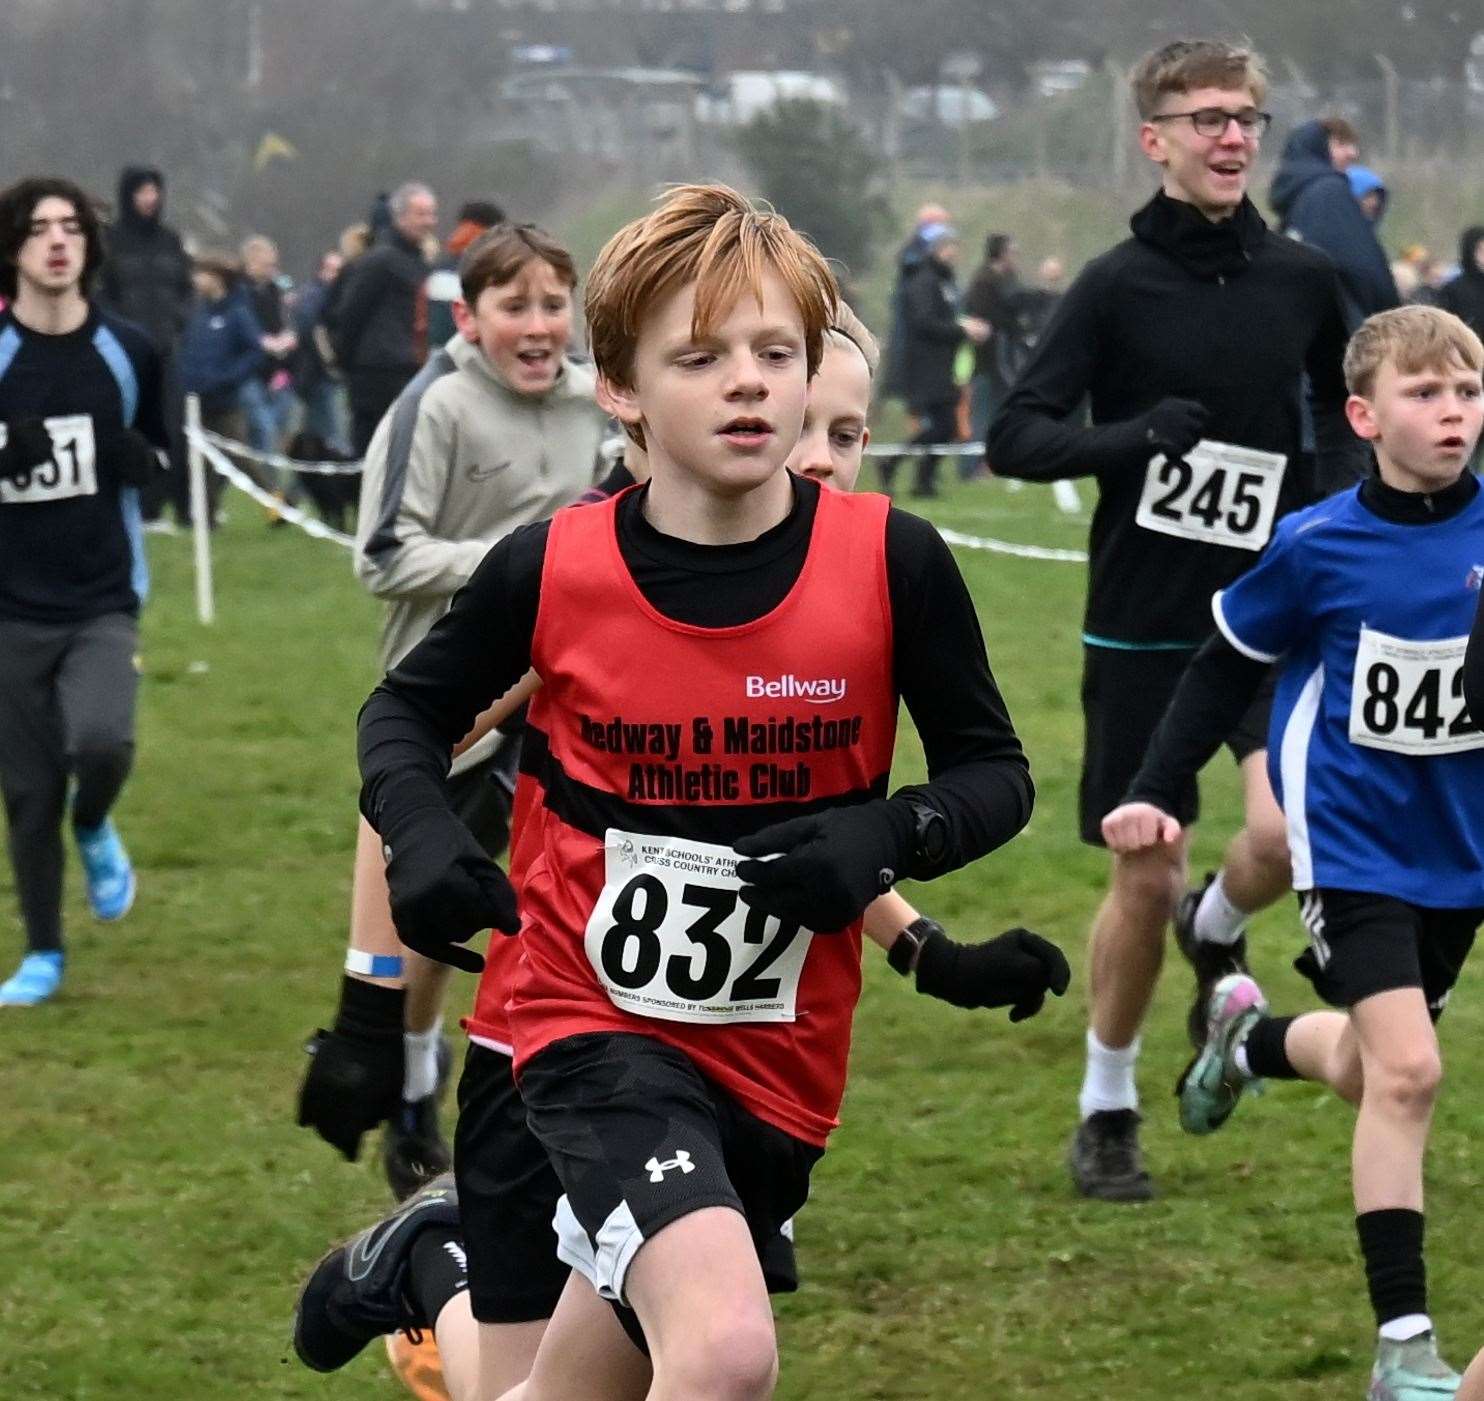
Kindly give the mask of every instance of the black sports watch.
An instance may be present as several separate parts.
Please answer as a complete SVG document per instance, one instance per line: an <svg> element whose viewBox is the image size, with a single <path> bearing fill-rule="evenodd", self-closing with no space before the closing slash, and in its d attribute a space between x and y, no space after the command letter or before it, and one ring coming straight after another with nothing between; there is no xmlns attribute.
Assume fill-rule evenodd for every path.
<svg viewBox="0 0 1484 1401"><path fill-rule="evenodd" d="M887 952L888 965L899 974L905 977L915 972L924 943L935 932L941 932L941 927L934 921L924 916L902 929Z"/></svg>
<svg viewBox="0 0 1484 1401"><path fill-rule="evenodd" d="M942 863L947 853L948 839L948 826L943 814L929 803L910 797L906 800L912 809L914 820L912 863L914 876L935 873Z"/></svg>

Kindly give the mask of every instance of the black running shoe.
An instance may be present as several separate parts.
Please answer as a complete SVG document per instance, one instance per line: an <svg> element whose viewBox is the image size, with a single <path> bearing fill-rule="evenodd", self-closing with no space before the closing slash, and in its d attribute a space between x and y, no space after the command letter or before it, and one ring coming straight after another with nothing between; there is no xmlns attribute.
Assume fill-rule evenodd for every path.
<svg viewBox="0 0 1484 1401"><path fill-rule="evenodd" d="M421 1317L407 1287L411 1249L420 1232L433 1225L458 1228L460 1217L453 1175L449 1173L433 1181L395 1211L349 1241L331 1250L316 1266L302 1290L296 1306L293 1339L295 1351L304 1364L322 1373L342 1368L375 1337L401 1330L415 1331L431 1326L431 1321Z"/></svg>
<svg viewBox="0 0 1484 1401"><path fill-rule="evenodd" d="M1208 872L1201 886L1187 891L1179 901L1174 919L1174 929L1177 946L1195 973L1196 982L1194 996L1187 1018L1187 1036L1193 1048L1199 1052L1203 1047L1207 1036L1206 1015L1215 986L1220 979L1233 973L1250 974L1246 959L1247 946L1245 934L1241 935L1230 946L1196 938L1194 918L1206 891L1216 879L1216 872Z"/></svg>
<svg viewBox="0 0 1484 1401"><path fill-rule="evenodd" d="M1070 1144L1067 1162L1078 1192L1084 1197L1115 1202L1138 1202L1153 1199L1154 1191L1150 1176L1144 1167L1137 1137L1141 1116L1133 1109L1094 1112L1080 1124Z"/></svg>
<svg viewBox="0 0 1484 1401"><path fill-rule="evenodd" d="M388 1121L383 1140L383 1162L388 1182L396 1199L402 1202L452 1166L451 1150L440 1129L438 1096L434 1094L418 1101L403 1101L394 1117Z"/></svg>

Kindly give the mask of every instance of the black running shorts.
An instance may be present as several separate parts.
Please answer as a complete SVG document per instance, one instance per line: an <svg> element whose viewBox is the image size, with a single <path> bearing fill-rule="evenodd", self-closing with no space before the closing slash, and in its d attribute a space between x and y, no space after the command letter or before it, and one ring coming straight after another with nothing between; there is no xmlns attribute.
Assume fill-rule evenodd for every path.
<svg viewBox="0 0 1484 1401"><path fill-rule="evenodd" d="M525 1108L512 1077L510 1056L471 1043L458 1088L458 1116L454 1148L455 1170L468 1262L472 1312L483 1323L514 1323L550 1318L571 1271L558 1257L553 1220L562 1189L543 1147L527 1127Z"/></svg>
<svg viewBox="0 0 1484 1401"><path fill-rule="evenodd" d="M1346 1009L1375 994L1402 988L1421 988L1434 1022L1442 1015L1484 916L1484 909L1428 909L1389 896L1321 888L1299 893L1301 915L1309 935L1309 947L1293 965L1309 980L1325 1003Z"/></svg>
<svg viewBox="0 0 1484 1401"><path fill-rule="evenodd" d="M451 776L445 781L445 790L451 808L470 830L491 859L499 859L508 845L515 776L519 758L520 736L504 736L492 754L469 768Z"/></svg>
<svg viewBox="0 0 1484 1401"><path fill-rule="evenodd" d="M683 1053L649 1037L626 1033L593 1033L566 1038L542 1050L523 1069L520 1082L530 1125L547 1150L566 1196L557 1213L562 1257L588 1277L603 1296L622 1304L627 1269L644 1241L678 1218L707 1207L729 1207L743 1213L771 1280L792 1286L792 1262L780 1235L807 1199L810 1173L823 1152L752 1115L701 1074Z"/></svg>
<svg viewBox="0 0 1484 1401"><path fill-rule="evenodd" d="M1089 645L1085 646L1082 691L1085 733L1079 800L1081 837L1086 843L1102 846L1101 819L1122 803L1143 761L1151 739L1195 650L1127 650ZM1237 763L1266 748L1275 681L1272 672L1226 743ZM1185 827L1199 816L1199 790L1195 777L1190 778L1172 815Z"/></svg>

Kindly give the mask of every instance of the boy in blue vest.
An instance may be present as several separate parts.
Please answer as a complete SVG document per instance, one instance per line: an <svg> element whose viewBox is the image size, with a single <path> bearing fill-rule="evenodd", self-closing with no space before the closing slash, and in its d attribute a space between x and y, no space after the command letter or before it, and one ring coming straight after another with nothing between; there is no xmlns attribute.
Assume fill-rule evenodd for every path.
<svg viewBox="0 0 1484 1401"><path fill-rule="evenodd" d="M1243 973L1222 978L1209 998L1206 1042L1181 1082L1181 1120L1189 1133L1212 1133L1261 1078L1315 1080L1358 1108L1352 1161L1356 1224L1379 1334L1370 1401L1413 1401L1457 1395L1460 1378L1439 1356L1428 1310L1423 1252L1423 1161L1441 1074L1437 1024L1484 915L1484 734L1468 712L1462 690L1464 649L1484 573L1484 495L1467 465L1484 420L1481 392L1484 346L1462 321L1435 308L1409 307L1374 315L1357 330L1345 356L1348 422L1375 450L1377 473L1359 486L1284 520L1258 566L1212 599L1218 633L1187 669L1125 802L1102 823L1111 850L1136 851L1176 840L1171 784L1196 771L1218 746L1225 715L1254 695L1271 663L1280 666L1269 748L1272 778L1287 820L1294 880L1311 946L1296 963L1329 1008L1294 1017L1271 1017L1257 983Z"/></svg>

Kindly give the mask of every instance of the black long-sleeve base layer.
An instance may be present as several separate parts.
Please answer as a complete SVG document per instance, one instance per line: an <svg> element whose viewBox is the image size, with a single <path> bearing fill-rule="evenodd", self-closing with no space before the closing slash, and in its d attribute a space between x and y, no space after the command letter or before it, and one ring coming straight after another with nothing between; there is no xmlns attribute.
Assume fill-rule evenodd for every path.
<svg viewBox="0 0 1484 1401"><path fill-rule="evenodd" d="M947 854L937 871L956 869L1005 843L1025 825L1034 799L1028 764L989 666L972 600L947 547L928 522L893 509L885 527L895 683L919 730L931 779L909 791L942 812L948 827ZM361 712L358 734L363 813L377 830L441 797L452 745L468 731L476 715L529 669L549 526L543 522L516 531L494 547L446 614L371 695ZM644 488L627 495L617 508L620 552L638 587L653 607L675 621L702 627L732 627L764 617L788 594L805 563L820 487L794 478L794 504L786 520L750 543L705 547L659 534L643 517Z"/></svg>

